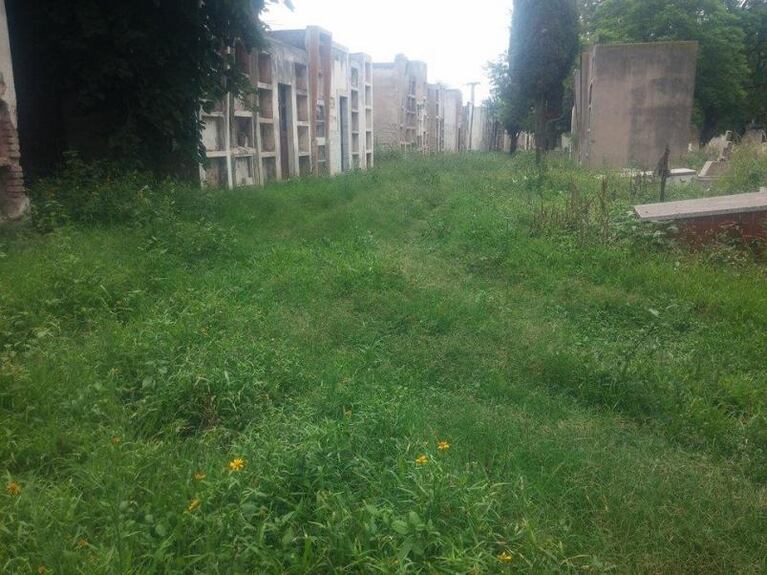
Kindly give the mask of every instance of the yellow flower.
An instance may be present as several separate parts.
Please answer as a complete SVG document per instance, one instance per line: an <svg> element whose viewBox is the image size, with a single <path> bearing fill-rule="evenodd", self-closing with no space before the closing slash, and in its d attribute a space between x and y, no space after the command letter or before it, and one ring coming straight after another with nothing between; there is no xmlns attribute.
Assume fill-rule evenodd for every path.
<svg viewBox="0 0 767 575"><path fill-rule="evenodd" d="M21 485L14 481L12 481L6 485L6 491L8 494L16 496L20 494L22 490Z"/></svg>
<svg viewBox="0 0 767 575"><path fill-rule="evenodd" d="M245 461L241 458L234 458L228 465L230 471L239 471L243 469L245 465Z"/></svg>
<svg viewBox="0 0 767 575"><path fill-rule="evenodd" d="M45 565L41 564L38 568L37 572L38 572L39 575L45 575L46 572L47 574L47 568Z"/></svg>
<svg viewBox="0 0 767 575"><path fill-rule="evenodd" d="M206 478L206 474L202 471L198 471L194 473L194 478L195 480L200 481L204 480Z"/></svg>
<svg viewBox="0 0 767 575"><path fill-rule="evenodd" d="M198 509L201 505L201 501L199 499L195 498L196 499L191 500L187 508L188 512L192 513L193 512Z"/></svg>
<svg viewBox="0 0 767 575"><path fill-rule="evenodd" d="M111 439L111 443L114 445L119 445L121 442L121 438L117 436L113 436Z"/></svg>
<svg viewBox="0 0 767 575"><path fill-rule="evenodd" d="M505 563L511 563L513 560L513 555L506 551L505 551L499 555L499 560Z"/></svg>
<svg viewBox="0 0 767 575"><path fill-rule="evenodd" d="M81 550L87 548L89 545L88 541L84 538L80 538L76 544L76 548Z"/></svg>
<svg viewBox="0 0 767 575"><path fill-rule="evenodd" d="M419 465L425 465L429 460L427 456L425 455L421 455L416 459L416 463Z"/></svg>
<svg viewBox="0 0 767 575"><path fill-rule="evenodd" d="M445 441L441 441L439 442L438 443L438 450L443 451L447 451L450 447L450 446L449 442Z"/></svg>

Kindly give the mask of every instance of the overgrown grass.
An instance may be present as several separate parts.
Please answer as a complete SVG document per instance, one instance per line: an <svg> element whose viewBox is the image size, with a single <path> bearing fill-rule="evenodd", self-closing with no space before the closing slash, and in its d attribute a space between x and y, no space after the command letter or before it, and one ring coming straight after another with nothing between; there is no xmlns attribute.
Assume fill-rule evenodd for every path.
<svg viewBox="0 0 767 575"><path fill-rule="evenodd" d="M729 167L722 176L715 184L714 189L719 192L726 193L739 193L759 191L760 187L767 187L767 153L758 145L744 145L737 146L729 163Z"/></svg>
<svg viewBox="0 0 767 575"><path fill-rule="evenodd" d="M760 573L767 569L765 482L767 478L767 279L761 255L733 248L734 257L720 258L675 246L666 229L640 227L625 214L632 202L652 199L658 191L609 174L605 180L553 157L541 176L528 157L468 156L390 159L368 173L225 193L173 209L167 224L158 217L107 225L53 225L48 234L25 233L0 237L0 458L6 489L0 496L0 571L25 574L45 565L49 573L433 573L573 572ZM683 186L670 191L677 198L696 192ZM227 466L238 457L245 461L240 471Z"/></svg>

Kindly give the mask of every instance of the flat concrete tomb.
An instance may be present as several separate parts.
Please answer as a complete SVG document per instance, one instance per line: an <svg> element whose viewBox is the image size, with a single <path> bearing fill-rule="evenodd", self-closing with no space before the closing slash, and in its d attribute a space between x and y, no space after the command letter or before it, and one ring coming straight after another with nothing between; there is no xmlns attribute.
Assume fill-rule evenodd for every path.
<svg viewBox="0 0 767 575"><path fill-rule="evenodd" d="M662 203L640 205L635 207L636 214L643 220L661 221L689 219L735 214L740 214L756 212L767 212L767 188L762 188L760 192L723 196Z"/></svg>
<svg viewBox="0 0 767 575"><path fill-rule="evenodd" d="M693 244L699 244L707 240L715 238L723 234L739 236L743 241L764 240L767 235L767 188L761 188L760 192L636 206L634 210L642 221L673 221L677 225L679 238Z"/></svg>

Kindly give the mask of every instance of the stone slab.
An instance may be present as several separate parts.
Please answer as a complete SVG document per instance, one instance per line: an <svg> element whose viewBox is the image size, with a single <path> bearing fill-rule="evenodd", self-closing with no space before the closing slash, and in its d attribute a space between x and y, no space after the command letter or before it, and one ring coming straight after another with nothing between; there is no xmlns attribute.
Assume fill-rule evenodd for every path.
<svg viewBox="0 0 767 575"><path fill-rule="evenodd" d="M762 188L760 192L697 199L635 206L634 210L640 219L658 221L679 220L724 215L767 211L767 188Z"/></svg>

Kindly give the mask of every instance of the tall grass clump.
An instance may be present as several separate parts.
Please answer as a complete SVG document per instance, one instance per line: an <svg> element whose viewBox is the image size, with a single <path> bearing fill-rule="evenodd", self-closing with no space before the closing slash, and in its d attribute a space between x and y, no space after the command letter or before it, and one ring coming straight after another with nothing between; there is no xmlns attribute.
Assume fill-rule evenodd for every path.
<svg viewBox="0 0 767 575"><path fill-rule="evenodd" d="M728 168L714 184L714 191L723 194L732 194L753 192L758 191L760 187L767 187L767 152L760 146L755 144L751 145L744 144L736 147L728 163Z"/></svg>

